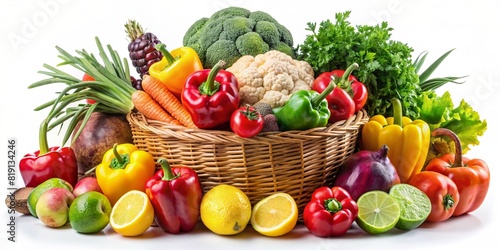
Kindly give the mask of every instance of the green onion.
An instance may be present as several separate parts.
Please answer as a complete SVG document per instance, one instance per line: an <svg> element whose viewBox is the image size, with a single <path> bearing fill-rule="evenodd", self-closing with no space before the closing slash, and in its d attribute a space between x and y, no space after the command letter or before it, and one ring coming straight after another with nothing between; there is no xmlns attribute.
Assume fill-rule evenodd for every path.
<svg viewBox="0 0 500 250"><path fill-rule="evenodd" d="M50 108L49 112L46 119L48 124L48 131L58 126L62 126L65 122L69 121L66 133L64 135L62 145L66 144L76 128L77 124L81 121L81 126L74 134L74 138L78 137L93 112L111 113L118 114L128 114L134 107L131 97L132 93L136 90L131 84L130 73L128 66L128 62L126 58L121 59L118 53L109 45L104 49L97 36L95 40L98 50L100 62L95 55L84 50L76 51L76 55L72 55L60 47L56 46L56 48L59 53L58 57L63 61L56 66L44 64L45 70L38 71L38 73L49 77L31 84L28 88L34 88L51 84L62 83L68 86L57 93L57 97L36 107L34 111L38 111ZM85 74L92 76L96 81L82 81L80 77L75 77L57 67L69 65ZM95 104L81 104L87 99L95 100Z"/></svg>
<svg viewBox="0 0 500 250"><path fill-rule="evenodd" d="M444 77L428 79L432 74L446 58L454 49L451 49L442 55L435 61L426 69L422 73L418 73L424 63L428 53L427 51L423 52L417 57L413 63L415 70L419 75L419 83L422 91L435 90L449 82L459 84L464 83L455 81L467 77L465 76L457 77L453 76L449 77Z"/></svg>

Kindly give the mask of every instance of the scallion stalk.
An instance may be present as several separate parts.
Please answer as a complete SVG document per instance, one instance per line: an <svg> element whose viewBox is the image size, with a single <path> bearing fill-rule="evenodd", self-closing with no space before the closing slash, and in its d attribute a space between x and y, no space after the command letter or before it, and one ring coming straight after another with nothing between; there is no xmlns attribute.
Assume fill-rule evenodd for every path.
<svg viewBox="0 0 500 250"><path fill-rule="evenodd" d="M48 77L32 84L27 88L34 88L48 85L61 83L66 85L60 92L56 93L57 97L40 105L35 108L36 112L51 107L45 121L49 124L48 131L58 126L62 126L65 122L69 121L66 133L64 134L62 146L66 143L74 132L76 139L93 112L97 112L121 114L128 114L134 107L133 103L131 99L132 93L137 90L132 86L127 58L121 59L118 53L109 45L104 49L97 36L95 40L98 50L98 57L84 50L77 51L74 55L57 46L55 47L59 53L58 57L63 61L56 66L44 64L45 69L37 72ZM71 66L85 74L92 76L96 81L82 81L80 77L76 77L59 68L66 65ZM85 99L91 99L96 102L93 104L81 104ZM75 131L77 125L81 120L81 127Z"/></svg>

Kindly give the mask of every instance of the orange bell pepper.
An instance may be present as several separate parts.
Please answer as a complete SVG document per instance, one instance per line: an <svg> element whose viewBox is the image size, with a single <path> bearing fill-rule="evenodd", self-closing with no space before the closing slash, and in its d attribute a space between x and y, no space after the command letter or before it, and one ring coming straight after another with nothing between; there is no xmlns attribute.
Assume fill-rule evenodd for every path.
<svg viewBox="0 0 500 250"><path fill-rule="evenodd" d="M196 51L189 47L181 47L169 52L166 48L165 44L160 43L156 45L156 49L162 52L164 56L161 60L151 65L149 69L149 74L153 77L161 81L174 95L180 99L181 93L189 75L203 68L201 61Z"/></svg>
<svg viewBox="0 0 500 250"><path fill-rule="evenodd" d="M482 204L489 189L490 177L490 173L489 168L485 161L478 159L469 159L462 156L462 152L460 140L455 133L448 129L443 128L439 128L432 131L432 136L447 135L454 141L456 149L454 154L450 153L446 154L439 158L435 158L430 161L425 168L426 171L434 171L447 176L456 184L460 195L460 200L452 216L459 216L463 214L469 213L475 210Z"/></svg>

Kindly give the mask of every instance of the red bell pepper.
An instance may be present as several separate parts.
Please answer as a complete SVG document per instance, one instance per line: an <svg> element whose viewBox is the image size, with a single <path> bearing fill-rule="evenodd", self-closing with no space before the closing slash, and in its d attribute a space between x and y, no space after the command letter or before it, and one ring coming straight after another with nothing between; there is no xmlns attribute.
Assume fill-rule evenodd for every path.
<svg viewBox="0 0 500 250"><path fill-rule="evenodd" d="M439 128L432 131L432 136L447 135L454 141L456 149L454 154L450 153L446 154L439 158L432 159L425 168L425 170L438 172L449 177L457 186L460 197L460 201L457 205L455 210L452 216L459 216L476 210L483 202L489 189L490 177L490 173L489 168L485 161L478 159L469 159L462 156L462 152L461 143L457 135L448 129L443 128Z"/></svg>
<svg viewBox="0 0 500 250"><path fill-rule="evenodd" d="M68 147L53 147L49 148L46 137L48 124L47 120L44 120L41 124L39 134L39 139L40 149L32 153L26 154L19 162L20 173L27 187L35 187L47 180L55 177L60 178L75 186L78 180L78 169L76 156L72 148Z"/></svg>
<svg viewBox="0 0 500 250"><path fill-rule="evenodd" d="M356 203L345 189L336 186L331 188L327 187L321 187L315 190L310 201L306 206L304 210L303 217L305 226L310 232L319 237L339 236L345 234L351 226L358 214L358 207Z"/></svg>
<svg viewBox="0 0 500 250"><path fill-rule="evenodd" d="M197 223L200 213L200 207L202 196L202 191L197 173L192 169L186 166L171 167L166 159L160 158L158 161L162 168L156 172L154 176L147 181L145 187L146 192L152 203L155 213L155 222L166 232L176 234L180 232L188 232L192 230Z"/></svg>
<svg viewBox="0 0 500 250"><path fill-rule="evenodd" d="M239 92L239 86L235 75L228 71L222 69L226 63L220 60L211 70L207 69L196 71L188 77L181 95L182 104L190 114L196 126L202 129L209 129L228 124L232 114L239 106L240 99Z"/></svg>
<svg viewBox="0 0 500 250"><path fill-rule="evenodd" d="M339 85L347 91L352 98L355 104L355 112L357 112L363 108L367 101L368 95L368 90L364 84L358 80L355 76L351 75L350 74L346 81L344 76L347 70L334 70L329 73L338 78L342 77L340 81ZM356 69L358 67L356 63L355 65Z"/></svg>
<svg viewBox="0 0 500 250"><path fill-rule="evenodd" d="M433 171L422 171L411 178L408 183L409 184L416 187L425 193L431 201L431 212L425 221L432 222L439 222L447 220L451 217L460 201L460 197L457 186L455 184L451 179L444 175Z"/></svg>
<svg viewBox="0 0 500 250"><path fill-rule="evenodd" d="M353 115L355 111L355 106L354 102L347 92L341 88L337 86L333 78L331 80L321 79L324 77L321 75L314 81L312 89L320 93L324 91L330 82L335 86L333 90L326 98L328 102L328 107L331 113L328 121L331 123L347 119Z"/></svg>
<svg viewBox="0 0 500 250"><path fill-rule="evenodd" d="M346 119L363 108L366 103L368 96L368 91L365 85L357 80L351 73L354 69L358 67L358 64L354 63L345 70L338 69L328 72L324 72L315 79L312 89L313 89L319 92L323 91L332 80L335 83L337 88L326 98L328 100L332 115L331 116L330 122L333 122Z"/></svg>

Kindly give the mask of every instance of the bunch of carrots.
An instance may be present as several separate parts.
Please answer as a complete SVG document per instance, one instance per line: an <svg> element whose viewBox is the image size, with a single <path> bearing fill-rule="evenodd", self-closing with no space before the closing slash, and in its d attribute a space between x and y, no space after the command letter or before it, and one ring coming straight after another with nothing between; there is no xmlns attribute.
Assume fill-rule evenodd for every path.
<svg viewBox="0 0 500 250"><path fill-rule="evenodd" d="M132 95L132 101L136 109L148 118L151 119L165 122L190 128L197 128L192 119L189 113L176 96L159 80L146 74L142 80L142 86L143 90L137 90Z"/></svg>

